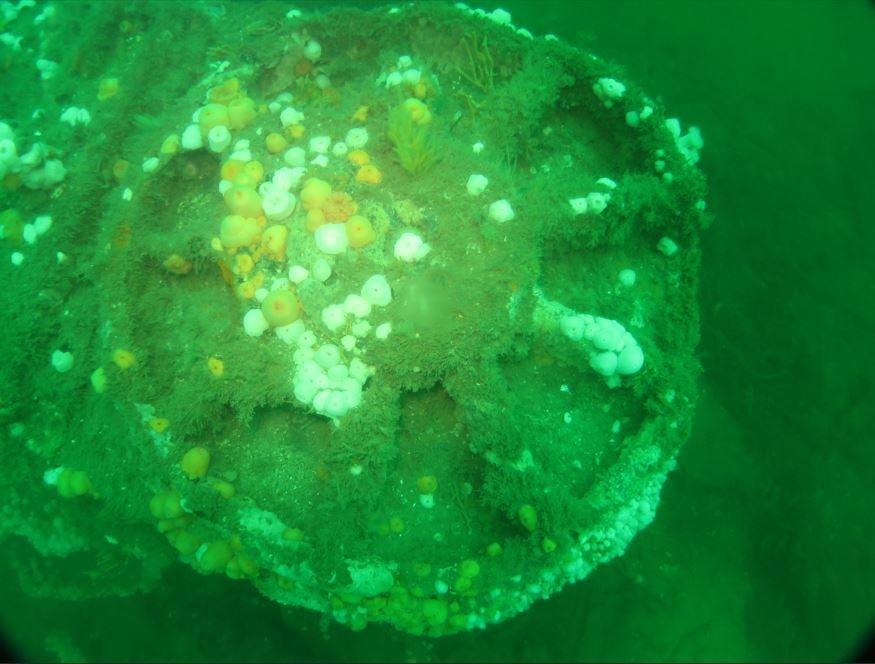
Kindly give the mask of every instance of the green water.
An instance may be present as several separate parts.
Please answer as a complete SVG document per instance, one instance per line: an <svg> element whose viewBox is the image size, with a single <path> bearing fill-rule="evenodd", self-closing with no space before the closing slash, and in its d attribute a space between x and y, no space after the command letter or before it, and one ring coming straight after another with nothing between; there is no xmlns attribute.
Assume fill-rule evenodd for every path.
<svg viewBox="0 0 875 664"><path fill-rule="evenodd" d="M664 487L656 519L633 540L624 555L595 569L587 579L487 630L433 639L409 636L381 624L354 633L305 609L280 608L247 584L199 574L183 564L168 566L160 583L145 594L78 601L26 596L15 583L3 584L0 620L14 657L56 661L129 660L365 660L752 661L845 660L857 652L875 617L875 577L870 524L875 516L872 359L875 220L875 132L870 121L875 100L875 12L867 2L613 2L503 2L518 24L538 35L548 32L625 67L629 76L685 122L701 126L706 142L700 166L708 181L708 207L715 221L702 235L699 292L702 375L693 431ZM6 88L0 98L0 116L19 115L20 103L35 103L33 90L22 89L18 98ZM5 578L15 580L12 557L27 551L16 542L0 549Z"/></svg>

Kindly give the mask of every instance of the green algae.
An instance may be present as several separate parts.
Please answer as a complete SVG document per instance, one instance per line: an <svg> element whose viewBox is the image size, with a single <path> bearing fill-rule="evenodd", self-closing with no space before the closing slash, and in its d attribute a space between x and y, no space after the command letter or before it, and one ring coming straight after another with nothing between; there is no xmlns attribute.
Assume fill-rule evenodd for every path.
<svg viewBox="0 0 875 664"><path fill-rule="evenodd" d="M419 123L415 122L408 108L401 104L393 109L389 114L389 121L387 134L394 146L396 155L401 165L405 170L414 175L420 175L432 168L439 159L439 143L435 135L431 120L427 123Z"/></svg>

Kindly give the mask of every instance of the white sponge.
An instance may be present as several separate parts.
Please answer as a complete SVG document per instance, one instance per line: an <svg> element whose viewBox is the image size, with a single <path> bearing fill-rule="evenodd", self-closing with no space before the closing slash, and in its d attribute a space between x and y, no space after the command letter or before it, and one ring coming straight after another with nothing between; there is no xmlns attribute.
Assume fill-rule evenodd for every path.
<svg viewBox="0 0 875 664"><path fill-rule="evenodd" d="M244 315L243 324L245 333L249 336L254 337L259 337L269 328L269 324L264 316L263 311L259 308L250 310Z"/></svg>
<svg viewBox="0 0 875 664"><path fill-rule="evenodd" d="M324 224L316 229L314 236L317 248L325 254L333 255L340 254L346 251L348 244L345 224L335 223L333 224Z"/></svg>
<svg viewBox="0 0 875 664"><path fill-rule="evenodd" d="M513 220L515 216L515 214L510 202L505 199L501 199L494 202L489 206L488 215L491 220L497 223L504 223Z"/></svg>
<svg viewBox="0 0 875 664"><path fill-rule="evenodd" d="M430 252L430 247L418 234L411 232L403 232L394 245L394 254L395 258L404 262L415 262L426 256Z"/></svg>

